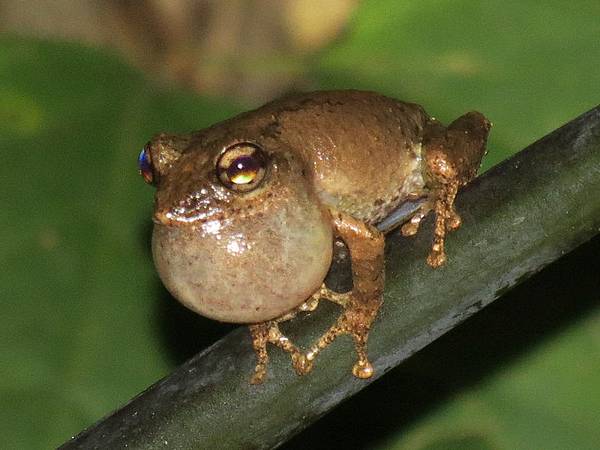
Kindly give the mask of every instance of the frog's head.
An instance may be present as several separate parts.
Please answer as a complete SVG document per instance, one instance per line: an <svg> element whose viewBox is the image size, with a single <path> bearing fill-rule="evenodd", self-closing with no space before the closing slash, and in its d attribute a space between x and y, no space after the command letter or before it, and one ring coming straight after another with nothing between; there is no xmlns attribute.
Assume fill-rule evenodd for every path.
<svg viewBox="0 0 600 450"><path fill-rule="evenodd" d="M226 139L209 140L200 138L159 135L147 145L140 156L140 171L146 181L156 185L153 243L153 255L161 279L172 294L189 308L205 316L227 322L254 323L278 317L302 303L319 287L330 265L332 248L332 231L328 214L316 197L307 171L297 153L274 140Z"/></svg>

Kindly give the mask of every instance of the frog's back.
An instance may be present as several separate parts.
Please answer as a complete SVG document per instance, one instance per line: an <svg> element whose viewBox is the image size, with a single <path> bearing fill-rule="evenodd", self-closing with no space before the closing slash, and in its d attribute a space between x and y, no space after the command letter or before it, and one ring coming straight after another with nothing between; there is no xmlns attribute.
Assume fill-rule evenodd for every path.
<svg viewBox="0 0 600 450"><path fill-rule="evenodd" d="M272 131L293 148L298 149L304 159L311 174L316 192L323 203L369 223L378 223L407 198L408 194L421 191L424 184L421 169L421 144L424 127L428 117L420 106L395 100L372 92L354 91L326 91L297 95L285 100L271 103L259 109L270 114L272 121Z"/></svg>

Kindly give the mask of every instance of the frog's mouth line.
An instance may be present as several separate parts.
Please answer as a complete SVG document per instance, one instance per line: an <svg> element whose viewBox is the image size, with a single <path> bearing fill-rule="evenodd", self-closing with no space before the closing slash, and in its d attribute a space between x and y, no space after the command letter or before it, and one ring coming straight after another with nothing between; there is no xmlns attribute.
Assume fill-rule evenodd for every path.
<svg viewBox="0 0 600 450"><path fill-rule="evenodd" d="M206 214L185 215L181 215L175 214L170 211L158 211L153 214L152 220L155 224L160 225L173 227L174 226L190 224L195 223L203 223L212 218L206 216Z"/></svg>

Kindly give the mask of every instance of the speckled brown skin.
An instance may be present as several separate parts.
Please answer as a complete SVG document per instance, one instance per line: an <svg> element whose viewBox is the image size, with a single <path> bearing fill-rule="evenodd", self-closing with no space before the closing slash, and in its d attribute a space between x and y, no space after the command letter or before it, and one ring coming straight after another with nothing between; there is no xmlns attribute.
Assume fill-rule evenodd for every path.
<svg viewBox="0 0 600 450"><path fill-rule="evenodd" d="M258 360L253 382L262 382L266 373L268 342L288 351L298 374L308 372L317 353L344 332L354 337L358 358L353 374L364 378L373 374L366 352L367 335L383 299L383 235L373 227L407 199L426 197L422 207L402 230L404 234L415 234L422 218L433 208L436 213L436 229L429 264L436 267L445 261L443 246L445 231L461 225L453 206L457 189L474 177L485 148L490 123L479 113L467 113L446 129L415 104L401 102L371 92L337 91L304 94L282 99L193 134L185 136L158 135L147 146L154 168L156 184L153 254L160 277L174 296L195 312L218 320L249 324ZM259 187L248 192L234 192L221 184L214 168L219 157L230 145L247 142L257 145L268 155L267 171ZM345 309L337 322L305 354L279 332L278 323L315 307L321 297L336 302ZM321 285L330 265L334 235L345 240L351 254L354 288L350 293L338 294Z"/></svg>

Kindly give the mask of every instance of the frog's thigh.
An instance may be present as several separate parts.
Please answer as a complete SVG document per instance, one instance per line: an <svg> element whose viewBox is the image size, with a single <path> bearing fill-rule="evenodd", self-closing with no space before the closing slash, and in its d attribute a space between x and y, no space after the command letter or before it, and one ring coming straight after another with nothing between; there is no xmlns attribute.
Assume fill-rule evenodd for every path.
<svg viewBox="0 0 600 450"><path fill-rule="evenodd" d="M326 348L338 336L344 334L350 334L354 339L358 360L353 369L354 375L361 378L367 378L372 375L373 370L367 356L367 345L368 333L382 303L384 280L384 239L383 234L374 228L348 215L333 210L331 214L335 231L345 242L349 249L352 263L353 285L353 290L346 294L338 294L333 301L345 305L345 309L334 325L322 336L306 355L307 362L304 366L310 371L310 363L322 349ZM346 297L345 301L342 300L342 295Z"/></svg>

